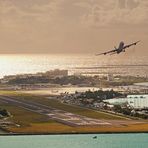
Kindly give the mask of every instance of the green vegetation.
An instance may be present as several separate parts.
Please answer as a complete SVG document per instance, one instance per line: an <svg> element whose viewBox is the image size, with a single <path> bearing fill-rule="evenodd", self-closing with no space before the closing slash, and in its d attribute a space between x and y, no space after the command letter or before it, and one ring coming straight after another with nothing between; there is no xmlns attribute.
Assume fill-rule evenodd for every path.
<svg viewBox="0 0 148 148"><path fill-rule="evenodd" d="M132 85L135 83L143 82L147 82L148 80L148 78L144 77L136 76L114 76L112 80L110 81L109 81L107 76L101 77L101 78L98 76L91 77L93 76L85 76L81 75L79 76L73 75L69 76L55 77L49 77L48 75L44 74L40 75L42 76L36 75L32 76L30 75L26 76L20 75L22 76L17 75L10 79L8 77L7 81L9 81L5 84L10 85L28 84L38 84L42 83L46 84L46 83L62 85L66 85L70 84L74 85L78 85L83 86L81 85L90 86L99 86L103 87L118 86L123 86Z"/></svg>
<svg viewBox="0 0 148 148"><path fill-rule="evenodd" d="M8 84L29 84L44 83L49 83L49 78L45 76L35 76L37 77L31 76L26 77L28 78L24 78L17 76L16 77L16 78L9 80Z"/></svg>
<svg viewBox="0 0 148 148"><path fill-rule="evenodd" d="M59 78L56 78L50 81L51 83L63 85L71 84L74 85L84 84L93 85L98 84L96 83L100 81L99 80L98 77L91 77L81 76L77 76L71 75L73 76L67 76Z"/></svg>
<svg viewBox="0 0 148 148"><path fill-rule="evenodd" d="M50 99L50 100L45 101L47 106L48 103L48 105L62 110L66 110L65 111L77 114L85 116L92 118L99 119L113 119L111 120L119 119L123 119L122 117L116 116L110 114L106 114L106 113L93 110L89 109L76 106L69 105L60 103L59 101Z"/></svg>
<svg viewBox="0 0 148 148"><path fill-rule="evenodd" d="M48 106L51 107L63 110L69 112L77 114L82 115L93 118L100 119L109 119L114 120L119 119L123 119L123 117L117 116L110 114L106 114L106 113L93 110L76 106L65 104L62 103L57 100L53 99L48 99L44 97L39 97L27 94L19 94L15 97L17 97L21 99L28 99L30 101L34 101Z"/></svg>
<svg viewBox="0 0 148 148"><path fill-rule="evenodd" d="M123 104L125 105L120 106L122 105L114 105L113 110L113 111L117 113L121 113L125 115L131 115L129 116L133 117L131 116L144 119L148 119L148 115L146 114L142 114L141 112L141 114L131 108L128 107L127 104Z"/></svg>
<svg viewBox="0 0 148 148"><path fill-rule="evenodd" d="M65 76L61 77L51 78L45 75L41 76L29 76L24 78L19 76L14 77L14 78L9 80L8 83L9 84L30 84L45 83L57 84L62 85L72 84L73 85L84 84L88 84L88 85L92 84L94 85L98 83L99 79L97 77L93 77L77 76Z"/></svg>
<svg viewBox="0 0 148 148"><path fill-rule="evenodd" d="M89 91L91 90L87 91L83 93L78 97L80 98L84 98L91 99L100 100L100 101L105 99L109 99L117 97L121 97L123 95L119 93L112 90L108 91L99 90L95 91Z"/></svg>
<svg viewBox="0 0 148 148"><path fill-rule="evenodd" d="M148 119L148 115L146 114L142 114L136 113L132 116L144 119Z"/></svg>
<svg viewBox="0 0 148 148"><path fill-rule="evenodd" d="M8 111L12 113L12 117L8 119L20 125L19 127L15 127L13 126L7 127L7 130L12 132L19 133L75 133L83 133L93 132L121 132L138 131L147 131L148 127L148 125L145 123L139 127L142 127L138 129L139 125L130 125L118 127L116 126L103 126L83 127L70 127L70 126L59 123L56 122L43 115L41 115L37 113L32 112L17 106L13 106L3 102L0 102L0 108L4 108ZM126 119L123 117L117 116L102 112L100 112L88 109L70 105L63 104L56 100L52 99L48 99L44 97L40 97L32 95L17 93L13 91L1 91L0 94L3 95L11 96L16 97L20 99L25 99L30 101L34 101L53 107L77 114L98 119L107 119L114 123L113 119ZM126 122L127 122L128 125L128 119Z"/></svg>
<svg viewBox="0 0 148 148"><path fill-rule="evenodd" d="M3 104L4 105L0 105L0 107L4 107L10 112L11 112L12 117L8 120L14 121L13 122L18 124L22 126L28 126L32 123L41 123L48 122L52 122L54 121L49 121L49 120L46 116L38 114L39 113L35 113L27 110L20 107L14 106Z"/></svg>
<svg viewBox="0 0 148 148"><path fill-rule="evenodd" d="M9 117L10 115L10 113L5 109L1 109L0 107L0 117Z"/></svg>
<svg viewBox="0 0 148 148"><path fill-rule="evenodd" d="M11 105L4 102L1 102L0 100L0 108L5 108L5 111L6 109L8 113L11 113L11 117L8 119L22 126L30 126L30 124L37 123L54 123L56 122L52 120L47 117L47 116L36 113L25 109L18 106ZM4 95L16 97L19 97L19 99L23 99L23 95L20 93L18 93L14 91L0 91L0 95ZM29 96L28 99L30 99Z"/></svg>
<svg viewBox="0 0 148 148"><path fill-rule="evenodd" d="M34 101L48 106L51 107L59 109L73 113L86 116L89 117L99 119L113 119L111 120L118 119L123 119L123 117L117 116L115 116L111 114L107 114L103 112L99 112L94 110L89 110L91 109L84 108L77 106L76 106L65 104L62 103L57 100L53 99L49 99L45 97L31 95L29 94L18 93L14 91L1 91L0 94L6 94L4 95L14 96L20 99L26 99L30 101ZM8 111L12 107L12 109L14 109L9 111L12 113L12 116L14 111L15 111L15 109L15 108L18 109L24 110L22 111L24 112L22 118L27 116L27 115L25 116L26 113L25 112L31 116L32 115L28 113L31 113L35 115L38 115L37 113L33 113L30 111L28 111L19 107L14 106L11 106L5 104L6 110L9 107ZM41 117L43 115L39 115ZM16 114L18 112L15 112L15 113Z"/></svg>
<svg viewBox="0 0 148 148"><path fill-rule="evenodd" d="M114 106L113 110L118 113L121 113L126 115L130 115L131 113L131 109L125 105L123 109L120 105L114 105Z"/></svg>

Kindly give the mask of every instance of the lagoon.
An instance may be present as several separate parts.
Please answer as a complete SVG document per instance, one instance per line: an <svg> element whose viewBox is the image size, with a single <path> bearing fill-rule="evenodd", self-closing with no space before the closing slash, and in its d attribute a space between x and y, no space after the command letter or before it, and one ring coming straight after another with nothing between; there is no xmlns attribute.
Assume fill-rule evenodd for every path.
<svg viewBox="0 0 148 148"><path fill-rule="evenodd" d="M15 148L84 148L82 147L87 148L147 148L148 146L148 134L146 133L140 133L138 134L88 134L68 135L35 135L15 136L1 136L0 139L0 146L3 148L10 148L8 147ZM95 136L98 138L93 138Z"/></svg>

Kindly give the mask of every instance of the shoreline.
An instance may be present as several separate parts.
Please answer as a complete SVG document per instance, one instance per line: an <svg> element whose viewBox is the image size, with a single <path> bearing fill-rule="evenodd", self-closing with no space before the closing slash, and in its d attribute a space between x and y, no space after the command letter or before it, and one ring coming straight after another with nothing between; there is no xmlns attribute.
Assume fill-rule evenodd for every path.
<svg viewBox="0 0 148 148"><path fill-rule="evenodd" d="M3 135L11 133L7 130L1 127L0 128L0 135Z"/></svg>
<svg viewBox="0 0 148 148"><path fill-rule="evenodd" d="M82 133L84 132L80 133L82 132L74 133L39 133L41 134L37 133L26 133L26 134L24 133L20 134L21 133L16 134L18 133L14 134L16 133L8 134L10 133L6 134L0 134L0 138L2 136L37 136L48 135L46 136L51 135L84 135L93 134L91 135L97 134L101 134L99 135L106 134L148 134L148 131L142 132L138 132L134 131L136 132L90 132Z"/></svg>

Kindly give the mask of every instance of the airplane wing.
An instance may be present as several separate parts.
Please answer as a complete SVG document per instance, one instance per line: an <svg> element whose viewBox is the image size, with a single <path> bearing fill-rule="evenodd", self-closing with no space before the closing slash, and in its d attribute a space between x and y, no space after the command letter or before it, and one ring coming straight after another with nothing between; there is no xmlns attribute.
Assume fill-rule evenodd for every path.
<svg viewBox="0 0 148 148"><path fill-rule="evenodd" d="M129 48L130 47L134 45L137 45L137 43L141 42L139 41L133 43L132 44L126 45L125 45L123 49Z"/></svg>
<svg viewBox="0 0 148 148"><path fill-rule="evenodd" d="M117 51L117 49L113 49L115 50L111 50L103 53L96 54L96 56L101 55L105 55L111 53L113 53Z"/></svg>

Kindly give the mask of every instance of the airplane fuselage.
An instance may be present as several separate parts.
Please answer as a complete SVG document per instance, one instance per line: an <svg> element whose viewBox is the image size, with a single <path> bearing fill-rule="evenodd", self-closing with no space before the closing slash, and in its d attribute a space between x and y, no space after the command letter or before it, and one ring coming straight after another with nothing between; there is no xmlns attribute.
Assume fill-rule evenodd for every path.
<svg viewBox="0 0 148 148"><path fill-rule="evenodd" d="M118 54L123 51L124 47L124 42L120 42L119 46L117 50L117 54Z"/></svg>

